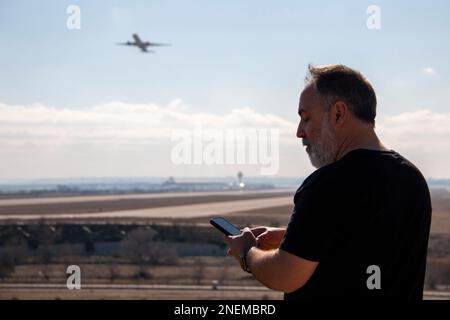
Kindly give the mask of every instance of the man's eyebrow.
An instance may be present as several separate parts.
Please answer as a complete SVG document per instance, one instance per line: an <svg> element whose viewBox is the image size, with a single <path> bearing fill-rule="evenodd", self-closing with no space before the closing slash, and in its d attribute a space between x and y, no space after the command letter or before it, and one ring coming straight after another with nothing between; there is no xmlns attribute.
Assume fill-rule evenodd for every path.
<svg viewBox="0 0 450 320"><path fill-rule="evenodd" d="M301 117L302 115L302 113L307 113L307 111L305 109L301 108L299 108L298 113Z"/></svg>

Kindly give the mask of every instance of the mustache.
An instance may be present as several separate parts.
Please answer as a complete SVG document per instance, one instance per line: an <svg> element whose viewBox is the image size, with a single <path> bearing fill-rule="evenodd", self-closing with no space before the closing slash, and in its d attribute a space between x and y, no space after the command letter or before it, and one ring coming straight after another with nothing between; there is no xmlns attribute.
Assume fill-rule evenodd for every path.
<svg viewBox="0 0 450 320"><path fill-rule="evenodd" d="M305 140L302 140L302 145L305 146L310 144L309 141Z"/></svg>

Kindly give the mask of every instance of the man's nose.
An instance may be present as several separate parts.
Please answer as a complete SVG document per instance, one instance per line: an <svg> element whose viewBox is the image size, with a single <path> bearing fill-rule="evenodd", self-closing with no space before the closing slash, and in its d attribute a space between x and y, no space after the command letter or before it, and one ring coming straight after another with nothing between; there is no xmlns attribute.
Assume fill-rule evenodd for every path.
<svg viewBox="0 0 450 320"><path fill-rule="evenodd" d="M305 133L301 125L299 124L297 131L297 137L300 138L305 138Z"/></svg>

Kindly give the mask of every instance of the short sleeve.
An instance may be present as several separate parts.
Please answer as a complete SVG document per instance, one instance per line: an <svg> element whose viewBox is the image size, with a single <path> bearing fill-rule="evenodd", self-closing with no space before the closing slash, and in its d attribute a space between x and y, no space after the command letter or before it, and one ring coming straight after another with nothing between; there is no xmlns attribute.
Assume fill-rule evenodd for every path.
<svg viewBox="0 0 450 320"><path fill-rule="evenodd" d="M294 207L284 238L279 248L285 251L307 260L314 261L323 261L329 258L337 246L337 239L339 231L339 226L338 215L336 211L333 193L326 190L333 190L330 186L322 187L316 183L309 183L299 188L294 198Z"/></svg>

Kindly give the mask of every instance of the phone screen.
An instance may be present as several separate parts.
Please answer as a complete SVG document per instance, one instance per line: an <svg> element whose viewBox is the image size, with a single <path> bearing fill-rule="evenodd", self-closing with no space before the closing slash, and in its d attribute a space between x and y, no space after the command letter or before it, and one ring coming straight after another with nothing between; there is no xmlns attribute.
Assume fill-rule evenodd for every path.
<svg viewBox="0 0 450 320"><path fill-rule="evenodd" d="M233 236L238 235L241 233L240 229L235 226L229 222L225 219L220 217L215 217L210 220L210 223L226 235L231 235Z"/></svg>

